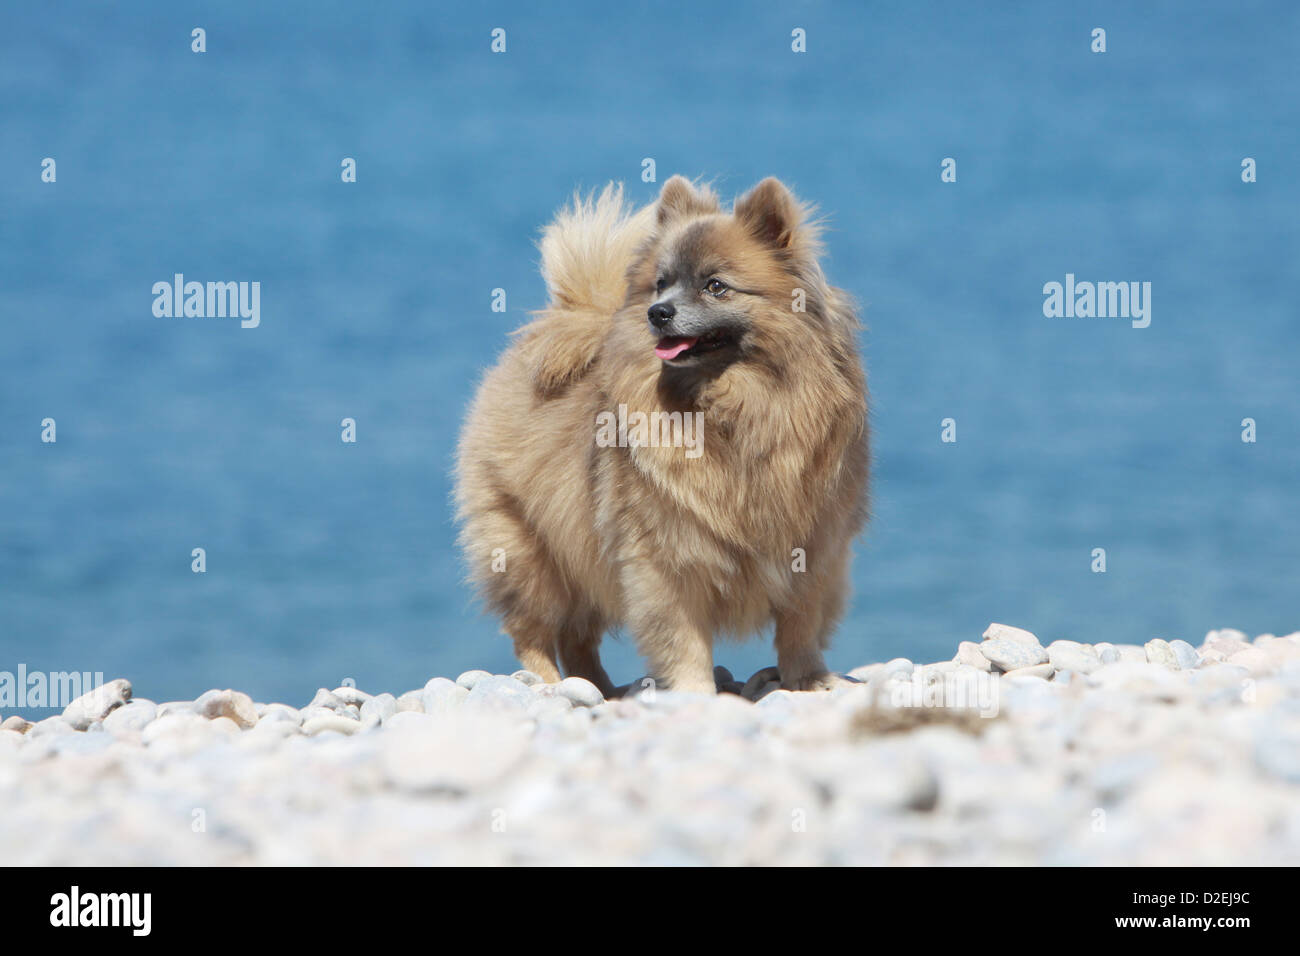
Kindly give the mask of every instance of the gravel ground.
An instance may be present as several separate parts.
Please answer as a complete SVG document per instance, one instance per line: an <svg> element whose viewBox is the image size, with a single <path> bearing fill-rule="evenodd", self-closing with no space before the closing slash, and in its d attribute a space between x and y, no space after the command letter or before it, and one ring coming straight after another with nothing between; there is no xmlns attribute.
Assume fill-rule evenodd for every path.
<svg viewBox="0 0 1300 956"><path fill-rule="evenodd" d="M859 667L842 687L828 693L789 693L759 673L742 685L720 667L718 696L678 694L638 682L632 695L606 702L580 678L548 685L526 671L507 676L474 671L396 696L321 689L305 708L256 703L237 691L213 690L190 702L160 703L133 697L127 680L112 681L38 724L10 716L0 728L0 861L9 864L347 864L1294 864L1300 861L1300 633L1279 637L1214 630L1200 646L1155 640L1143 647L1058 641L1045 647L1029 632L995 623L980 642L961 642L952 661L920 666L902 659Z"/></svg>

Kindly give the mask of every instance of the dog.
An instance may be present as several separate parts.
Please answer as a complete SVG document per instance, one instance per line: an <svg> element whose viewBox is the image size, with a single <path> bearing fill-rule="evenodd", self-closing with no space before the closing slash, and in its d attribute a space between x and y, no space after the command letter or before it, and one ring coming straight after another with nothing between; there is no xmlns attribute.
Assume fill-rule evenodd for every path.
<svg viewBox="0 0 1300 956"><path fill-rule="evenodd" d="M675 175L664 184L657 201L634 211L616 183L563 209L543 233L539 250L550 303L523 328L482 382L468 412L458 446L454 495L469 577L512 641L521 666L551 683L566 675L589 679L608 697L617 693L598 656L602 634L617 627L631 632L659 687L714 694L713 639L750 636L772 624L780 685L789 690L828 690L843 679L829 673L822 657L847 598L852 541L866 521L869 461L866 378L855 341L859 323L850 296L827 283L820 264L819 226L780 180L768 177L724 211L712 190ZM699 425L693 444L671 440L678 421Z"/></svg>

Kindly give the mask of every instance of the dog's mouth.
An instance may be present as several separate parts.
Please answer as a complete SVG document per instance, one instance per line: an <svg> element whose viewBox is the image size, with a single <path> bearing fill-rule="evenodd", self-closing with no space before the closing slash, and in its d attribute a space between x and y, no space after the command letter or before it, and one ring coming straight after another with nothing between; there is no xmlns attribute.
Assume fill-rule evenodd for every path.
<svg viewBox="0 0 1300 956"><path fill-rule="evenodd" d="M678 361L711 352L736 344L738 337L731 329L719 328L710 331L700 336L667 336L660 339L654 348L656 356L666 362Z"/></svg>

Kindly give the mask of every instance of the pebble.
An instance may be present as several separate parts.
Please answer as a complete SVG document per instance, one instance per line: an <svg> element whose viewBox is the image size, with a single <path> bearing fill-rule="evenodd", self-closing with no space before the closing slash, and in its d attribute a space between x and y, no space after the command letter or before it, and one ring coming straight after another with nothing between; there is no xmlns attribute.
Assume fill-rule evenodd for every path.
<svg viewBox="0 0 1300 956"><path fill-rule="evenodd" d="M1119 650L1112 644L1105 642L1099 642L1093 646L1100 661L1104 664L1117 662L1121 659Z"/></svg>
<svg viewBox="0 0 1300 956"><path fill-rule="evenodd" d="M382 693L369 698L361 705L359 715L363 725L368 726L380 725L394 715L397 711L397 700L392 694Z"/></svg>
<svg viewBox="0 0 1300 956"><path fill-rule="evenodd" d="M161 717L174 712L183 711L197 714L196 701L169 701L158 704L157 716Z"/></svg>
<svg viewBox="0 0 1300 956"><path fill-rule="evenodd" d="M1177 656L1168 642L1161 639L1153 639L1145 644L1146 661L1174 670L1180 669Z"/></svg>
<svg viewBox="0 0 1300 956"><path fill-rule="evenodd" d="M259 724L263 722L284 722L299 726L302 721L302 713L297 709L278 702L261 706Z"/></svg>
<svg viewBox="0 0 1300 956"><path fill-rule="evenodd" d="M531 686L543 683L542 678L534 672L527 670L518 670L510 675L513 679L517 680L526 685Z"/></svg>
<svg viewBox="0 0 1300 956"><path fill-rule="evenodd" d="M190 703L125 699L78 731L62 716L0 722L0 858L13 865L348 865L641 865L664 861L726 866L783 865L1286 865L1300 856L1300 635L1263 635L1254 642L1212 631L1200 650L1180 641L1133 645L1055 641L1047 648L994 624L985 643L961 642L952 660L924 664L901 658L849 671L866 683L815 694L782 690L774 668L762 668L743 684L719 668L717 697L652 688L604 702L593 684L574 678L554 683L474 671L461 683L439 677L397 697L345 687L319 692L304 709L238 700L236 691L213 691ZM997 691L982 719L939 706L891 707L891 691L914 687L917 681L967 682ZM203 837L176 838L197 807L208 814Z"/></svg>
<svg viewBox="0 0 1300 956"><path fill-rule="evenodd" d="M1089 646L1067 641L1057 641L1048 646L1047 651L1051 667L1059 671L1071 671L1083 674L1090 674L1101 667L1103 662L1095 649ZM1118 661L1118 654L1113 658Z"/></svg>
<svg viewBox="0 0 1300 956"><path fill-rule="evenodd" d="M979 644L969 641L964 641L959 643L955 660L960 663L973 667L981 671L987 672L992 670L992 665L990 661L981 651Z"/></svg>
<svg viewBox="0 0 1300 956"><path fill-rule="evenodd" d="M1047 651L1040 645L1036 643L1031 644L1005 637L995 637L987 640L980 645L981 654L996 668L1005 672L1043 664L1048 661Z"/></svg>
<svg viewBox="0 0 1300 956"><path fill-rule="evenodd" d="M600 690L591 682L579 677L566 677L556 687L558 695L567 699L576 705L586 707L594 707L604 702L604 697Z"/></svg>
<svg viewBox="0 0 1300 956"><path fill-rule="evenodd" d="M429 715L444 714L454 710L464 703L470 694L470 690L460 683L454 683L442 677L434 677L425 686L422 692L422 712ZM522 682L516 682L523 686Z"/></svg>
<svg viewBox="0 0 1300 956"><path fill-rule="evenodd" d="M1225 662L1232 665L1245 668L1253 674L1261 675L1271 672L1273 668L1272 662L1263 650L1252 647L1248 647L1229 656Z"/></svg>
<svg viewBox="0 0 1300 956"><path fill-rule="evenodd" d="M1001 676L1005 678L1029 678L1046 680L1052 677L1054 672L1053 664L1045 663L1018 668L1004 672Z"/></svg>
<svg viewBox="0 0 1300 956"><path fill-rule="evenodd" d="M1023 629L997 623L991 623L982 636L985 641L994 640L1006 640L1032 647L1041 647L1041 642L1033 633Z"/></svg>
<svg viewBox="0 0 1300 956"><path fill-rule="evenodd" d="M33 725L33 723L18 715L13 715L0 722L0 730L5 730L12 731L22 734L26 733Z"/></svg>
<svg viewBox="0 0 1300 956"><path fill-rule="evenodd" d="M132 701L108 714L102 722L103 730L113 735L129 734L141 731L157 717L158 706L154 702L144 699L133 699Z"/></svg>
<svg viewBox="0 0 1300 956"><path fill-rule="evenodd" d="M213 689L202 694L195 702L196 709L199 714L210 719L223 718L231 719L239 728L247 728L256 724L259 718L253 701L248 695L238 691Z"/></svg>
<svg viewBox="0 0 1300 956"><path fill-rule="evenodd" d="M359 719L346 717L330 711L326 708L322 708L318 714L305 721L302 726L302 732L308 736L314 736L323 732L332 731L346 735L354 734L361 729L361 723Z"/></svg>
<svg viewBox="0 0 1300 956"><path fill-rule="evenodd" d="M342 715L348 708L348 703L333 692L321 687L304 710L311 708L323 708Z"/></svg>
<svg viewBox="0 0 1300 956"><path fill-rule="evenodd" d="M1200 656L1196 649L1189 643L1179 638L1169 642L1169 646L1175 657L1177 665L1180 670L1194 670L1200 663Z"/></svg>
<svg viewBox="0 0 1300 956"><path fill-rule="evenodd" d="M397 698L397 712L409 711L424 712L424 689L418 689L410 691L404 693Z"/></svg>
<svg viewBox="0 0 1300 956"><path fill-rule="evenodd" d="M33 738L38 738L46 735L72 733L77 729L62 715L57 715L36 722L26 731L26 736Z"/></svg>
<svg viewBox="0 0 1300 956"><path fill-rule="evenodd" d="M455 683L468 691L473 689L476 684L483 679L495 676L484 670L471 670L462 673L457 678Z"/></svg>
<svg viewBox="0 0 1300 956"><path fill-rule="evenodd" d="M370 695L350 685L345 685L337 688L333 691L333 695L348 705L360 708L366 701L370 699Z"/></svg>
<svg viewBox="0 0 1300 956"><path fill-rule="evenodd" d="M1119 662L1138 663L1147 663L1147 654L1146 650L1143 646L1127 644L1121 644L1119 645L1114 645L1119 657Z"/></svg>
<svg viewBox="0 0 1300 956"><path fill-rule="evenodd" d="M63 718L76 730L85 730L92 721L102 720L111 711L124 705L132 697L132 687L127 679L114 679L82 695L68 705L63 712Z"/></svg>
<svg viewBox="0 0 1300 956"><path fill-rule="evenodd" d="M526 711L534 698L533 692L523 683L503 675L491 675L475 680L463 702L464 707L473 709L521 713ZM427 706L425 712L431 712Z"/></svg>

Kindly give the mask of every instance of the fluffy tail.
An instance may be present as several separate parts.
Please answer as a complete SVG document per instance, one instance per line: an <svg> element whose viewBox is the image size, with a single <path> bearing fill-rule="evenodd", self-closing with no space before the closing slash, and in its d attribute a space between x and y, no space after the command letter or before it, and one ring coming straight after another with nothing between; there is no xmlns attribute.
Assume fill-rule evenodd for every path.
<svg viewBox="0 0 1300 956"><path fill-rule="evenodd" d="M634 211L624 200L622 183L610 183L596 197L575 195L572 205L562 209L544 231L540 241L541 269L551 297L552 308L594 310L608 315L622 307L626 289L625 273L633 254L649 233L653 222L653 205Z"/></svg>
<svg viewBox="0 0 1300 956"><path fill-rule="evenodd" d="M540 242L541 270L550 294L550 305L516 333L535 388L543 395L553 394L581 378L595 361L614 314L623 306L626 293L626 272L636 251L653 229L654 205L636 211L624 202L622 184L610 183L596 196L575 196L572 205L564 208L544 231Z"/></svg>

